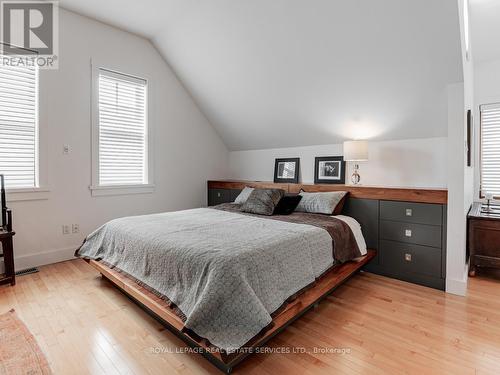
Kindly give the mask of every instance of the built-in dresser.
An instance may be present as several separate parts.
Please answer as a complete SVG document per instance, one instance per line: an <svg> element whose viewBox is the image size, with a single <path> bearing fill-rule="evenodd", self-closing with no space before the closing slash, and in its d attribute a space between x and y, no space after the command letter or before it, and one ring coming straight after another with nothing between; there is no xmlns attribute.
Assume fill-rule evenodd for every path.
<svg viewBox="0 0 500 375"><path fill-rule="evenodd" d="M365 267L367 271L443 290L445 289L447 191L435 189L408 189L338 185L277 184L270 182L242 181L231 181L208 181L208 205L213 206L218 204L232 202L245 186L264 188L280 188L289 193L297 193L301 191L349 191L350 195L345 205L343 214L354 217L361 225L368 248L376 250L378 254L371 263Z"/></svg>

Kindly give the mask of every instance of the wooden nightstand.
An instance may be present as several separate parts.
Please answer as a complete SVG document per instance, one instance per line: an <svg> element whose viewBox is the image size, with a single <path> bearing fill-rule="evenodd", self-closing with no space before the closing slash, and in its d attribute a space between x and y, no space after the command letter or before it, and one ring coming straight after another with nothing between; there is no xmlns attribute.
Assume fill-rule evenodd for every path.
<svg viewBox="0 0 500 375"><path fill-rule="evenodd" d="M491 205L490 213L486 211L486 205L476 202L474 202L468 216L468 248L470 256L469 276L475 276L477 267L496 268L500 268L500 205Z"/></svg>
<svg viewBox="0 0 500 375"><path fill-rule="evenodd" d="M13 287L15 284L15 270L14 265L13 242L13 237L15 234L15 232L8 232L0 229L0 242L2 245L2 249L3 253L0 256L4 258L5 270L5 274L0 275L0 285L10 283Z"/></svg>

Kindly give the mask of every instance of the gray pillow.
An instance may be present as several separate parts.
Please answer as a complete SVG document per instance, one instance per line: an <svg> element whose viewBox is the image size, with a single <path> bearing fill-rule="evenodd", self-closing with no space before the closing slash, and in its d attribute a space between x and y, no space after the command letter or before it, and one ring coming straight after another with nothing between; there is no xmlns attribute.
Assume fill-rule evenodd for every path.
<svg viewBox="0 0 500 375"><path fill-rule="evenodd" d="M243 205L241 209L244 212L270 216L274 213L275 208L285 193L283 189L254 189L251 193L247 200Z"/></svg>
<svg viewBox="0 0 500 375"><path fill-rule="evenodd" d="M316 213L332 215L336 207L343 198L348 192L343 191L333 192L327 192L309 193L301 191L299 194L303 197L302 198L297 207L295 211L299 212Z"/></svg>
<svg viewBox="0 0 500 375"><path fill-rule="evenodd" d="M245 203L250 195L254 189L255 188L245 187L236 198L234 202L235 203L240 205Z"/></svg>

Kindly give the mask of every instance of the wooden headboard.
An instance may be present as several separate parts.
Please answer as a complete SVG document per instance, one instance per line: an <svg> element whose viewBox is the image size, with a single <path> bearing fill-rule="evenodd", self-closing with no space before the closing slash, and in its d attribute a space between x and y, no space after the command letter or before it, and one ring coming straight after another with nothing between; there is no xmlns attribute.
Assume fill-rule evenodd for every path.
<svg viewBox="0 0 500 375"><path fill-rule="evenodd" d="M297 193L301 190L309 192L348 191L351 198L366 199L370 199L411 202L420 203L447 204L447 189L402 188L367 186L338 185L320 184L315 185L309 184L293 184L253 181L223 180L208 181L208 189L228 189L241 190L246 186L258 188L277 188L282 189L289 193Z"/></svg>

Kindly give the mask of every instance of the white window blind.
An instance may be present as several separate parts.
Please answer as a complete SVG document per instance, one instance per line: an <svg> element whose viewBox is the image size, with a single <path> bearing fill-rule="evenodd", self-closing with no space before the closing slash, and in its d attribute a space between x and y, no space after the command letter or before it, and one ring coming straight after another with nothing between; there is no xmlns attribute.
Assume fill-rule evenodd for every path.
<svg viewBox="0 0 500 375"><path fill-rule="evenodd" d="M0 173L5 175L6 188L14 189L19 188L35 188L38 184L38 159L38 71L36 67L16 67L5 65L0 61Z"/></svg>
<svg viewBox="0 0 500 375"><path fill-rule="evenodd" d="M480 109L481 133L481 194L491 193L500 198L500 103L496 104L481 105Z"/></svg>
<svg viewBox="0 0 500 375"><path fill-rule="evenodd" d="M147 184L147 82L141 79L99 68L98 88L99 164L99 186L114 185L132 185Z"/></svg>

